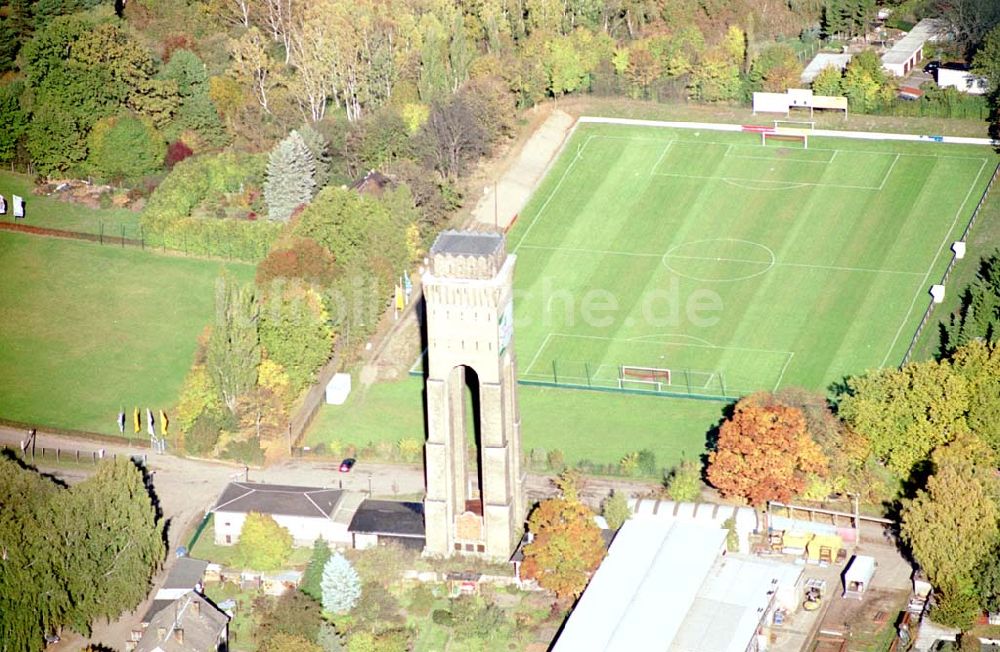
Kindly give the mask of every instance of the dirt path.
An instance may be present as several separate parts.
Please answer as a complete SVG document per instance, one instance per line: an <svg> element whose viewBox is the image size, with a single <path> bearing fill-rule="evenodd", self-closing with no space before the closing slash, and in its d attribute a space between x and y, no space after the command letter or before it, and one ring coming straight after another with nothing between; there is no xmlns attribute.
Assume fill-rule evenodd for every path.
<svg viewBox="0 0 1000 652"><path fill-rule="evenodd" d="M516 152L516 157L509 159L499 178L484 186L480 199L471 214L476 223L504 230L512 224L557 156L575 121L572 116L558 109L553 109L539 127L533 131L527 141Z"/></svg>

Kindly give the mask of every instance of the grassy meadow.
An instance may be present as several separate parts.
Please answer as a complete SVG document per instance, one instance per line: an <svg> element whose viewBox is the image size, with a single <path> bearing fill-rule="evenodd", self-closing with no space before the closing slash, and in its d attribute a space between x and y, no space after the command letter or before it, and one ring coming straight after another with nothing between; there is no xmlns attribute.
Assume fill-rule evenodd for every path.
<svg viewBox="0 0 1000 652"><path fill-rule="evenodd" d="M122 405L130 412L133 407L171 410L192 360L199 335L212 318L215 278L225 269L240 279L251 281L254 267L151 253L75 241L0 232L0 273L6 281L0 285L0 381L0 417L26 423L117 435L116 415Z"/></svg>
<svg viewBox="0 0 1000 652"><path fill-rule="evenodd" d="M522 421L522 448L527 455L532 449L561 450L570 465L585 460L603 464L615 464L626 454L648 448L656 454L658 465L669 469L681 460L697 458L704 451L707 431L721 420L726 404L720 402L524 386L519 386L519 399ZM377 383L367 388L356 386L347 402L342 406L324 405L310 429L305 445L324 443L338 451L347 445L362 447L383 442L394 444L405 438L425 440L423 378L409 377L401 381Z"/></svg>

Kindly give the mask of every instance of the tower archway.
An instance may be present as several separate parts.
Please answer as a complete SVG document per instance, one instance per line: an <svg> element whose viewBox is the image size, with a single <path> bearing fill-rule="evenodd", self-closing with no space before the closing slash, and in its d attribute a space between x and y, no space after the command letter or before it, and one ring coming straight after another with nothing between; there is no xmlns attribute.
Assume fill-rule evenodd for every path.
<svg viewBox="0 0 1000 652"><path fill-rule="evenodd" d="M428 437L426 448L427 491L425 501L426 551L434 555L475 554L493 558L509 558L524 516L520 454L520 422L516 394L516 362L513 349L513 319L512 286L515 257L507 255L502 234L449 231L440 235L431 250L431 265L423 277L428 343L428 376L426 382Z"/></svg>

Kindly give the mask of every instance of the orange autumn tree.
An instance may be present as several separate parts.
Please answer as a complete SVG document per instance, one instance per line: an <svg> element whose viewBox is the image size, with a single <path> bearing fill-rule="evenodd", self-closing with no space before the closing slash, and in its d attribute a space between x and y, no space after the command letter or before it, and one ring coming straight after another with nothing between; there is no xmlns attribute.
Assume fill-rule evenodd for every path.
<svg viewBox="0 0 1000 652"><path fill-rule="evenodd" d="M716 450L710 453L707 474L709 482L725 496L743 498L756 507L763 507L768 500L786 501L806 487L807 474L826 475L827 461L820 448L810 437L804 416L799 409L774 402L765 395L752 395L741 400L735 407L733 416L721 425Z"/></svg>
<svg viewBox="0 0 1000 652"><path fill-rule="evenodd" d="M540 502L529 517L528 529L534 536L533 541L524 547L524 560L521 566L521 574L523 579L534 579L544 588L555 592L559 599L578 597L583 591L589 579L604 557L606 552L600 529L594 521L594 513L579 500L575 473L568 472L560 476L561 495Z"/></svg>

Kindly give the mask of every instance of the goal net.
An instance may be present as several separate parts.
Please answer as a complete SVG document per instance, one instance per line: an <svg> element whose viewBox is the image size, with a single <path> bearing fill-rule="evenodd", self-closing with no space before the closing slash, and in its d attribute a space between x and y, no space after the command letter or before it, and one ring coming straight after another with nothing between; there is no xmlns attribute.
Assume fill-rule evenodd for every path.
<svg viewBox="0 0 1000 652"><path fill-rule="evenodd" d="M808 132L804 130L800 130L780 129L782 130L761 132L761 144L767 146L769 141L801 142L804 149L808 149Z"/></svg>
<svg viewBox="0 0 1000 652"><path fill-rule="evenodd" d="M671 386L671 370L666 368L648 367L641 366L621 365L619 369L618 388L624 388L637 385L641 387L654 389L662 392L663 386Z"/></svg>

